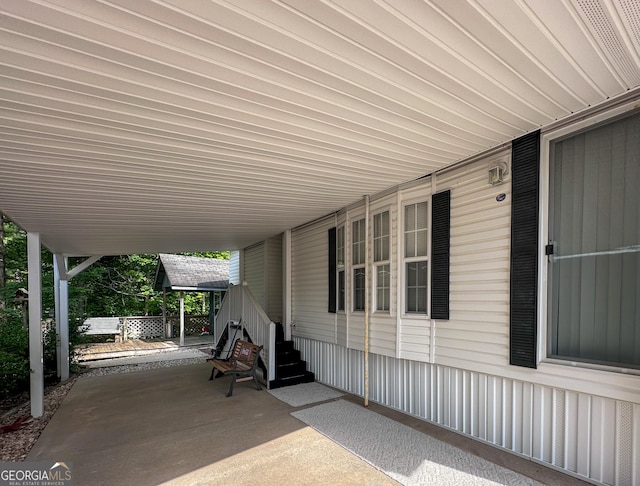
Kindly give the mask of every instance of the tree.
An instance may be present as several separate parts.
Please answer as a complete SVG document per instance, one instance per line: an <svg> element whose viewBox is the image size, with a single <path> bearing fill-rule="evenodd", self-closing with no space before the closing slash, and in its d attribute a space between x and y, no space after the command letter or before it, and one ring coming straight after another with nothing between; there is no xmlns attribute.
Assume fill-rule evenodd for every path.
<svg viewBox="0 0 640 486"><path fill-rule="evenodd" d="M154 290L154 281L159 257L154 254L137 254L135 255L105 256L76 276L69 282L69 308L70 316L81 319L88 317L150 315L160 315L162 311L162 293ZM13 223L5 219L3 244L4 248L5 279L3 296L8 304L13 303L16 291L22 287L27 287L27 274L28 268L26 242L26 233ZM54 308L53 273L53 255L43 247L42 254L42 299L43 313L45 317L52 317ZM199 314L203 312L203 299L205 313L208 306L208 300L198 293L188 293L185 297L185 309L188 314ZM229 251L212 251L214 252L184 253L187 255L212 258L229 259ZM170 313L177 313L179 309L179 296L175 293L170 293L167 298L167 308ZM70 258L69 264L71 269L83 260Z"/></svg>
<svg viewBox="0 0 640 486"><path fill-rule="evenodd" d="M0 312L6 308L6 298L4 290L6 281L5 270L5 266L4 255L5 251L4 246L4 214L0 211Z"/></svg>

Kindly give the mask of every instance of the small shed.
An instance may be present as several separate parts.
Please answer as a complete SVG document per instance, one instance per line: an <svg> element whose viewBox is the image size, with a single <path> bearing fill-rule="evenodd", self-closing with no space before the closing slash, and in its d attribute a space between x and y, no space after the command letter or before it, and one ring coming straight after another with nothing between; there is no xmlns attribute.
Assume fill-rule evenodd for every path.
<svg viewBox="0 0 640 486"><path fill-rule="evenodd" d="M167 291L180 291L180 345L184 345L184 292L208 292L210 296L210 311L209 315L210 329L214 329L215 319L215 295L225 293L229 285L229 260L169 254L159 254L159 260L154 285L155 290L163 292L163 324L168 336L171 337L171 330L167 327L166 297Z"/></svg>

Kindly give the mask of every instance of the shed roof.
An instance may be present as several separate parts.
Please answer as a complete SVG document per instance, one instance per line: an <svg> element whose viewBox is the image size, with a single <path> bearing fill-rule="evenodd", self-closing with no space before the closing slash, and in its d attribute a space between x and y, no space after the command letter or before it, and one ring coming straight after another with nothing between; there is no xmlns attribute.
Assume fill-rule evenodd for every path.
<svg viewBox="0 0 640 486"><path fill-rule="evenodd" d="M188 291L207 291L226 290L229 283L229 260L170 254L160 254L154 287L157 290L165 289Z"/></svg>

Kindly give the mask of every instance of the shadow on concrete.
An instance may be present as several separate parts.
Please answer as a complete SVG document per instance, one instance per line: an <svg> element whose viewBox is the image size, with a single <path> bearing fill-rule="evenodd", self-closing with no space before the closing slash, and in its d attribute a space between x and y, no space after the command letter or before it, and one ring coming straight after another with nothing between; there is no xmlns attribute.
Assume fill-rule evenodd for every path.
<svg viewBox="0 0 640 486"><path fill-rule="evenodd" d="M264 390L258 392L251 383L238 383L232 397L225 398L229 382L225 379L209 382L210 365L202 364L102 376L80 377L27 457L27 461L54 461L71 463L74 485L234 484L398 484L390 478L291 416L292 407L276 399Z"/></svg>
<svg viewBox="0 0 640 486"><path fill-rule="evenodd" d="M27 461L53 461L71 463L74 485L149 485L168 484L299 485L331 484L352 485L390 485L399 483L290 415L295 408L275 398L265 390L257 391L251 382L237 384L232 397L226 398L228 380L224 378L209 382L210 367L204 360L200 364L79 378L27 457ZM582 485L586 483L551 469L376 404L370 404L371 410L486 459L547 484ZM347 395L341 398L360 404L361 398Z"/></svg>

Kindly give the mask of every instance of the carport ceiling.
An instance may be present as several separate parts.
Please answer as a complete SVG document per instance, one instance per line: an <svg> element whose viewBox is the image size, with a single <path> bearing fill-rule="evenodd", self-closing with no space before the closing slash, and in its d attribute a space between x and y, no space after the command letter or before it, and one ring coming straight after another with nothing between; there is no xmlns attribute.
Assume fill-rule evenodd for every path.
<svg viewBox="0 0 640 486"><path fill-rule="evenodd" d="M153 1L3 0L0 6L0 209L26 230L41 233L43 243L54 252L74 255L169 252L240 248L330 212L393 185L420 177L640 86L640 2L633 0L400 0L309 0Z"/></svg>

